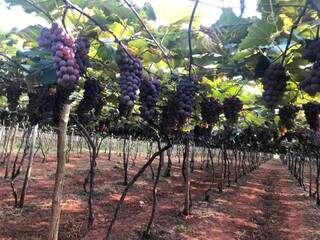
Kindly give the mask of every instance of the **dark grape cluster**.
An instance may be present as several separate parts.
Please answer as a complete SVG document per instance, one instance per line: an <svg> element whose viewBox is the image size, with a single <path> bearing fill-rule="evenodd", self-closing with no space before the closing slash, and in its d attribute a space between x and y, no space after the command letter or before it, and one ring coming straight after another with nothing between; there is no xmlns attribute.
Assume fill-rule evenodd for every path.
<svg viewBox="0 0 320 240"><path fill-rule="evenodd" d="M52 122L53 119L58 117L56 110L55 112L56 104L56 90L53 86L49 86L45 85L46 86L40 86L35 88L33 91L28 93L29 101L27 107L27 113L29 117L29 121L31 125L35 125L39 123L47 123Z"/></svg>
<svg viewBox="0 0 320 240"><path fill-rule="evenodd" d="M196 125L193 131L193 136L195 141L202 140L207 140L211 137L212 127L207 125L206 127L205 125L199 126L201 125Z"/></svg>
<svg viewBox="0 0 320 240"><path fill-rule="evenodd" d="M318 103L310 102L308 103L303 105L303 108L307 122L312 130L317 131L319 131L320 129L320 121L319 117L320 111L320 104Z"/></svg>
<svg viewBox="0 0 320 240"><path fill-rule="evenodd" d="M264 75L262 83L263 85L264 90L263 95L263 99L265 103L268 108L273 108L277 106L277 105L281 100L284 94L286 88L287 82L287 78L286 74L285 69L281 64L271 64L265 72Z"/></svg>
<svg viewBox="0 0 320 240"><path fill-rule="evenodd" d="M119 60L118 65L120 69L120 81L121 95L119 105L119 109L121 116L125 116L129 115L133 107L134 102L137 98L138 91L140 86L142 75L142 65L141 60L137 57L129 56L122 52L121 51Z"/></svg>
<svg viewBox="0 0 320 240"><path fill-rule="evenodd" d="M300 82L300 86L302 90L303 90L310 95L313 96L318 92L320 91L320 62L315 62L317 63L314 63L312 68L310 72L306 78L302 81Z"/></svg>
<svg viewBox="0 0 320 240"><path fill-rule="evenodd" d="M197 86L192 79L187 78L183 78L179 83L177 87L177 90L174 97L175 98L175 102L177 106L177 118L180 125L182 125L186 123L191 116L192 112L194 111Z"/></svg>
<svg viewBox="0 0 320 240"><path fill-rule="evenodd" d="M286 129L290 129L294 127L294 120L296 116L299 109L295 106L290 104L291 105L286 105L279 109L279 115L280 119L279 124L280 126L286 128Z"/></svg>
<svg viewBox="0 0 320 240"><path fill-rule="evenodd" d="M314 62L318 60L320 60L320 39L315 40L307 41L307 46L303 49L302 58L309 60L310 62Z"/></svg>
<svg viewBox="0 0 320 240"><path fill-rule="evenodd" d="M87 114L98 106L100 102L100 94L102 90L101 86L97 80L93 78L89 78L85 81L84 86L84 94L82 99L79 104L78 108L76 112L80 117L84 117L85 114Z"/></svg>
<svg viewBox="0 0 320 240"><path fill-rule="evenodd" d="M168 133L168 131L176 129L177 125L178 125L177 116L177 106L174 100L174 96L170 97L167 103L163 109L162 111L160 125L160 129L162 133Z"/></svg>
<svg viewBox="0 0 320 240"><path fill-rule="evenodd" d="M221 103L220 103L218 99L212 97L212 98L207 99L203 99L200 105L201 107L201 112L202 120L209 124L213 124L217 122L219 120L219 116L221 115L223 111L223 107Z"/></svg>
<svg viewBox="0 0 320 240"><path fill-rule="evenodd" d="M12 111L16 111L19 103L19 99L21 95L22 91L22 90L19 84L13 83L11 83L6 86L6 94L8 105L9 110Z"/></svg>
<svg viewBox="0 0 320 240"><path fill-rule="evenodd" d="M160 88L160 82L156 79L152 77L144 77L142 81L141 80L140 91L140 98L141 106L140 108L141 116L145 121L149 122L153 122L157 114L156 109L155 110L157 100L159 96Z"/></svg>
<svg viewBox="0 0 320 240"><path fill-rule="evenodd" d="M79 36L76 40L75 44L76 46L75 58L77 63L79 67L80 75L83 75L86 71L86 70L89 65L89 59L88 55L90 47L90 42L88 37L83 36Z"/></svg>
<svg viewBox="0 0 320 240"><path fill-rule="evenodd" d="M243 107L243 103L242 102L239 98L235 96L230 96L232 97L225 98L223 102L223 109L225 117L230 124L233 124L237 122L239 114Z"/></svg>
<svg viewBox="0 0 320 240"><path fill-rule="evenodd" d="M69 89L74 89L78 83L80 75L79 67L75 58L76 46L73 38L65 33L63 29L56 23L53 23L51 29L43 28L40 35L38 39L39 45L42 47L48 48L53 54L54 66L58 79L57 81L59 85Z"/></svg>

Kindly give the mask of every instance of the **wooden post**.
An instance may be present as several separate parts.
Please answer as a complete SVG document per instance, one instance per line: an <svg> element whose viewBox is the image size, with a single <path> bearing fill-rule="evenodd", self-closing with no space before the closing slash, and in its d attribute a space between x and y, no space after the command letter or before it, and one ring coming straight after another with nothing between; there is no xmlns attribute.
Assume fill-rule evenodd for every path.
<svg viewBox="0 0 320 240"><path fill-rule="evenodd" d="M59 124L58 132L57 147L57 166L55 180L54 191L52 199L52 205L48 240L58 240L59 224L60 220L61 208L61 204L63 189L64 180L65 166L65 160L66 162L65 153L66 137L68 121L69 121L70 108L70 104L64 104L60 117Z"/></svg>

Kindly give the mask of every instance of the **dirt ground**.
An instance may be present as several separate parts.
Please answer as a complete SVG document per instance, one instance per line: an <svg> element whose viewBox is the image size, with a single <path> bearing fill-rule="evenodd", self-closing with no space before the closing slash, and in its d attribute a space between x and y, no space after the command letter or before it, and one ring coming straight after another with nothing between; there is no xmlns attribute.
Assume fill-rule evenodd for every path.
<svg viewBox="0 0 320 240"><path fill-rule="evenodd" d="M193 203L191 216L186 217L181 214L184 200L184 190L183 183L178 162L174 162L173 175L169 178L161 178L158 194L159 205L157 211L151 239L166 240L221 240L225 239L258 240L271 240L320 239L320 210L301 188L283 165L277 160L270 160L257 170L241 179L237 185L233 185L222 193L213 191L210 202L204 201L205 192L210 184L210 173L205 170L195 170L192 176L192 193ZM3 179L3 166L0 166L0 240L31 240L46 239L56 163L53 158L42 164L38 158L34 163L24 209L13 209L13 199L9 182ZM60 232L59 239L64 240L80 239L85 227L87 206L87 197L83 190L83 180L87 173L89 165L87 156L73 155L67 165ZM86 239L93 240L104 239L108 222L123 189L123 182L121 157L114 155L111 162L107 160L106 156L102 154L98 160L98 166L95 183L94 206L95 220L93 228ZM134 186L129 193L117 222L114 227L112 239L117 240L138 239L140 234L146 226L151 211L152 193L152 180L149 168L146 173ZM136 167L130 166L130 178L137 170L139 165L145 160L141 158ZM17 181L18 188L21 181Z"/></svg>

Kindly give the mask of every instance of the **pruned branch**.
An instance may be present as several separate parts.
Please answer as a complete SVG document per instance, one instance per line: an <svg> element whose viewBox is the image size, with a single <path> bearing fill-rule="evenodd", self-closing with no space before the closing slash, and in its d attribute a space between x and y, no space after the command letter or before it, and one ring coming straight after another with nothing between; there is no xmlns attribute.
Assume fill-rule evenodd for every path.
<svg viewBox="0 0 320 240"><path fill-rule="evenodd" d="M199 0L196 0L193 8L189 23L188 31L188 35L189 53L189 70L188 68L189 74L189 79L191 79L192 75L192 66L193 62L192 49L192 25L194 18L197 7L199 3Z"/></svg>
<svg viewBox="0 0 320 240"><path fill-rule="evenodd" d="M300 12L298 17L295 22L294 22L292 27L290 33L286 46L285 50L284 51L282 56L282 60L281 64L283 65L287 54L287 52L291 43L293 35L294 30L297 28L299 23L301 19L304 15L308 7L309 3L310 0L307 0L304 6Z"/></svg>

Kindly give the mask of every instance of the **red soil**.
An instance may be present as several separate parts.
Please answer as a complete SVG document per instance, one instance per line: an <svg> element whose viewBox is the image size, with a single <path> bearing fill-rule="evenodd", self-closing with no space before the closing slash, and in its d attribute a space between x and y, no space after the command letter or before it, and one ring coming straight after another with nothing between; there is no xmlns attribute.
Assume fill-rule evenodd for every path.
<svg viewBox="0 0 320 240"><path fill-rule="evenodd" d="M184 188L179 165L175 163L173 169L173 176L169 178L161 178L158 194L159 203L153 228L153 239L182 240L263 239L274 240L281 239L320 239L320 209L316 208L283 165L278 160L271 160L252 173L241 179L239 184L231 186L222 193L214 192L209 203L204 201L204 194L210 184L210 172L197 170L192 175L192 190L193 204L191 216L185 217L181 214L184 198L183 192ZM35 160L24 209L13 209L13 200L9 182L0 177L0 240L27 240L46 239L54 179L55 163L52 158L45 164ZM86 156L79 157L74 156L67 166L60 233L60 239L64 240L73 239L79 239L85 227L87 206L86 202L87 198L83 191L83 181L88 169L88 161ZM98 168L96 176L94 202L95 220L93 229L85 239L100 240L104 239L107 225L123 189L122 182L121 157L113 156L113 161L107 161L103 154L98 161ZM112 239L117 240L138 239L139 234L144 229L150 215L152 183L149 169L146 174L133 186L127 197L122 211L114 227ZM134 175L138 168L130 166L130 176ZM3 166L0 166L0 176L3 176ZM138 166L145 160L139 160ZM22 182L20 178L17 185Z"/></svg>

